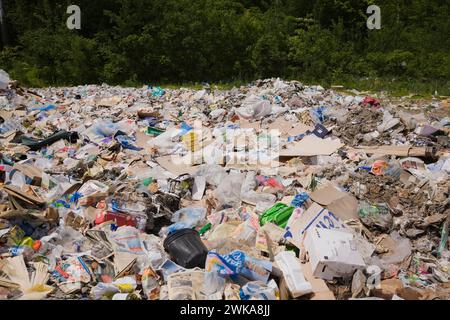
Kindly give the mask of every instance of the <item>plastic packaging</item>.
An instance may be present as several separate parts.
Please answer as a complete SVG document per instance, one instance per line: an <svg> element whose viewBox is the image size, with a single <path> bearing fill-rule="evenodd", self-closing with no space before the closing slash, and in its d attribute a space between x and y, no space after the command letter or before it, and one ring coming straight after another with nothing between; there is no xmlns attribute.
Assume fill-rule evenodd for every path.
<svg viewBox="0 0 450 320"><path fill-rule="evenodd" d="M157 97L157 98L161 97L165 94L165 90L164 90L160 87L155 87L153 88L152 88L151 92L153 97Z"/></svg>
<svg viewBox="0 0 450 320"><path fill-rule="evenodd" d="M241 104L242 106L239 108L235 109L235 112L241 117L245 119L250 119L257 120L270 114L272 110L272 106L268 100L264 100L257 96L251 95L244 100Z"/></svg>
<svg viewBox="0 0 450 320"><path fill-rule="evenodd" d="M176 222L167 228L167 231L169 234L175 231L183 229L190 229L196 227L200 221L204 220L206 213L206 208L198 207L187 207L182 209L175 212L172 216L171 222Z"/></svg>
<svg viewBox="0 0 450 320"><path fill-rule="evenodd" d="M267 285L261 281L257 281L249 282L242 287L240 291L240 296L241 300L279 300L279 290L274 280L271 280Z"/></svg>
<svg viewBox="0 0 450 320"><path fill-rule="evenodd" d="M207 183L213 186L215 186L219 185L222 180L224 179L227 174L224 168L221 166L217 164L207 164L209 165L204 165L200 167L198 171L195 174L195 176L201 176L205 177Z"/></svg>
<svg viewBox="0 0 450 320"><path fill-rule="evenodd" d="M298 207L299 207L303 206L306 201L310 198L308 194L304 192L301 193L296 195L292 201L291 202L291 206Z"/></svg>
<svg viewBox="0 0 450 320"><path fill-rule="evenodd" d="M315 124L318 124L324 122L327 118L325 114L326 108L322 106L315 109L311 109L310 113L311 117Z"/></svg>
<svg viewBox="0 0 450 320"><path fill-rule="evenodd" d="M379 256L369 258L368 263L373 264L371 265L376 265L384 269L388 269L390 265L394 264L398 264L402 262L412 254L412 248L411 243L409 239L401 237L397 231L390 232L390 236L396 245L395 249L386 254L381 257L377 257Z"/></svg>
<svg viewBox="0 0 450 320"><path fill-rule="evenodd" d="M119 129L119 126L108 119L104 119L106 120L97 120L93 125L91 129L95 134L105 137L110 137L114 135Z"/></svg>
<svg viewBox="0 0 450 320"><path fill-rule="evenodd" d="M215 272L206 272L204 277L203 292L207 297L208 300L222 300L222 296L225 289L225 279L221 277Z"/></svg>
<svg viewBox="0 0 450 320"><path fill-rule="evenodd" d="M377 127L377 130L382 133L383 132L393 128L394 127L398 124L400 123L400 119L396 118L393 117L388 111L384 110L383 113L383 120L382 124Z"/></svg>
<svg viewBox="0 0 450 320"><path fill-rule="evenodd" d="M93 300L111 299L116 294L120 292L119 288L114 285L115 284L109 283L105 283L99 282L96 286L92 288L90 294Z"/></svg>
<svg viewBox="0 0 450 320"><path fill-rule="evenodd" d="M362 222L366 225L372 227L377 227L383 230L389 230L391 227L393 222L393 218L389 211L389 208L384 204L371 205L371 204L365 201L360 201L358 208L358 213L360 217Z"/></svg>
<svg viewBox="0 0 450 320"><path fill-rule="evenodd" d="M159 277L155 271L152 268L146 267L142 275L142 279L141 279L143 291L148 300L156 300L159 298L160 286L158 281Z"/></svg>
<svg viewBox="0 0 450 320"><path fill-rule="evenodd" d="M263 226L266 222L271 222L283 228L285 228L287 224L289 219L293 212L295 208L294 206L288 206L285 204L281 203L277 203L271 208L265 212L261 215L260 220L261 225Z"/></svg>
<svg viewBox="0 0 450 320"><path fill-rule="evenodd" d="M234 207L239 206L241 199L241 189L244 178L244 175L239 173L231 173L223 179L215 191L216 197L221 205L228 205Z"/></svg>
<svg viewBox="0 0 450 320"><path fill-rule="evenodd" d="M26 136L21 136L21 144L22 144L28 147L33 151L37 151L45 147L49 146L58 141L62 140L66 140L70 143L75 143L79 138L78 132L68 132L64 130L60 130L47 138L42 140L37 140L33 138Z"/></svg>
<svg viewBox="0 0 450 320"><path fill-rule="evenodd" d="M236 250L226 255L221 255L213 251L208 253L206 261L205 269L209 272L213 271L219 274L224 277L231 276L239 274L242 270L244 266L245 260L245 255L242 251Z"/></svg>
<svg viewBox="0 0 450 320"><path fill-rule="evenodd" d="M10 180L11 184L17 187L22 188L22 186L26 185L27 183L27 179L25 175L18 171L12 171L12 173L10 176Z"/></svg>
<svg viewBox="0 0 450 320"><path fill-rule="evenodd" d="M127 277L120 278L114 281L113 284L123 293L130 293L134 291L136 289L137 285L136 281L134 277L129 276Z"/></svg>
<svg viewBox="0 0 450 320"><path fill-rule="evenodd" d="M137 151L143 150L142 148L138 147L133 144L134 140L131 138L127 136L123 135L118 135L116 138L117 141L121 144L123 148L132 150Z"/></svg>
<svg viewBox="0 0 450 320"><path fill-rule="evenodd" d="M272 194L266 193L261 193L254 191L257 188L256 173L257 172L251 171L247 173L247 174L241 188L241 199L245 202L256 206L268 208L274 204L276 200L276 196Z"/></svg>

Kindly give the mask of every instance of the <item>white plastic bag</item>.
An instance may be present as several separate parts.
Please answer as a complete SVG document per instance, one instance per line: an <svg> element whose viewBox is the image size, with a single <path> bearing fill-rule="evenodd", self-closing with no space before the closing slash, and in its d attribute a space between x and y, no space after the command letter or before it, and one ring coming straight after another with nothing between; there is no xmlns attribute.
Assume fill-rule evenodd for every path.
<svg viewBox="0 0 450 320"><path fill-rule="evenodd" d="M244 178L244 175L240 173L231 173L223 179L215 191L215 195L221 205L228 205L234 207L239 206L241 201L241 189Z"/></svg>
<svg viewBox="0 0 450 320"><path fill-rule="evenodd" d="M2 89L4 90L8 88L8 85L10 81L10 79L9 75L5 71L0 69L0 89Z"/></svg>
<svg viewBox="0 0 450 320"><path fill-rule="evenodd" d="M272 110L272 106L268 100L264 100L255 95L251 95L244 100L241 107L236 109L235 111L241 118L248 119L257 120L262 118L270 114Z"/></svg>

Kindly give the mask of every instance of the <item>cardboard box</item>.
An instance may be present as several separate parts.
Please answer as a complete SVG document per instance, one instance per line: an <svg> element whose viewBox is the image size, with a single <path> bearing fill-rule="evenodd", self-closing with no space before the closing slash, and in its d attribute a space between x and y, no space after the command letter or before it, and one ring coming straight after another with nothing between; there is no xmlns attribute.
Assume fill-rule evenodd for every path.
<svg viewBox="0 0 450 320"><path fill-rule="evenodd" d="M357 249L357 245L355 240L353 234L336 230L315 228L307 232L304 243L305 247L309 254L310 261L314 276L326 280L332 280L337 277L351 277L357 269L365 269L366 265L362 256Z"/></svg>
<svg viewBox="0 0 450 320"><path fill-rule="evenodd" d="M302 268L304 275L306 279L312 286L313 294L308 298L311 300L336 300L336 299L333 293L329 288L324 280L317 278L313 276L313 271L309 262L302 264Z"/></svg>
<svg viewBox="0 0 450 320"><path fill-rule="evenodd" d="M344 232L350 232L343 222L335 215L316 203L314 203L304 212L295 209L289 220L286 229L285 238L294 245L301 249L303 240L307 230L324 229L333 229L340 230Z"/></svg>

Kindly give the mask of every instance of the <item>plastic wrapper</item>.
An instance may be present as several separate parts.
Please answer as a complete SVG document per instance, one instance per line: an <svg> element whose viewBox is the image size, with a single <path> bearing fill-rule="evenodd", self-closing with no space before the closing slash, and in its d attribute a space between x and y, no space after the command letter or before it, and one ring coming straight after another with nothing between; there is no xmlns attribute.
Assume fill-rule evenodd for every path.
<svg viewBox="0 0 450 320"><path fill-rule="evenodd" d="M276 196L272 194L266 193L261 193L254 191L257 187L256 172L249 171L247 174L241 188L241 199L242 201L253 205L257 205L261 209L270 207L274 204L276 200Z"/></svg>
<svg viewBox="0 0 450 320"><path fill-rule="evenodd" d="M113 299L112 298L115 294L120 292L120 290L118 287L111 283L105 283L99 282L96 286L92 288L90 294L93 300Z"/></svg>
<svg viewBox="0 0 450 320"><path fill-rule="evenodd" d="M195 176L201 176L205 177L207 183L213 186L216 186L220 184L222 180L226 177L227 174L225 170L222 166L215 164L211 164L209 165L205 165L201 166L197 172L196 171Z"/></svg>
<svg viewBox="0 0 450 320"><path fill-rule="evenodd" d="M146 296L148 300L156 300L159 298L160 288L159 281L159 277L155 271L151 268L145 268L141 278L142 286L144 293Z"/></svg>
<svg viewBox="0 0 450 320"><path fill-rule="evenodd" d="M380 228L382 230L389 230L392 226L393 222L393 218L387 206L383 204L372 205L365 201L360 201L358 208L358 213L362 222L367 226Z"/></svg>
<svg viewBox="0 0 450 320"><path fill-rule="evenodd" d="M234 276L239 275L251 280L261 281L266 284L272 269L272 263L269 261L254 258L239 250L235 250L226 255L221 255L214 251L209 252L206 260L205 269L209 272L217 272L220 276L233 278Z"/></svg>
<svg viewBox="0 0 450 320"><path fill-rule="evenodd" d="M234 207L239 206L241 199L241 189L244 177L243 174L237 173L231 173L223 179L215 191L215 195L221 205L228 205Z"/></svg>
<svg viewBox="0 0 450 320"><path fill-rule="evenodd" d="M241 117L245 119L249 119L256 120L261 119L261 118L270 114L272 110L272 106L268 100L264 100L254 95L251 95L242 102L241 107L236 109L235 112Z"/></svg>
<svg viewBox="0 0 450 320"><path fill-rule="evenodd" d="M103 120L99 120L94 123L91 129L95 134L101 136L106 137L110 137L114 135L119 129L119 126L111 121L112 120L105 119Z"/></svg>
<svg viewBox="0 0 450 320"><path fill-rule="evenodd" d="M240 292L240 296L241 300L279 300L279 290L274 280L271 280L267 285L261 281L257 281L249 282L241 288Z"/></svg>
<svg viewBox="0 0 450 320"><path fill-rule="evenodd" d="M141 255L146 254L145 248L139 235L140 234L139 230L133 227L128 226L124 226L119 228L115 232L111 232L108 236L108 238L113 245L116 252L120 252L131 253L137 255Z"/></svg>
<svg viewBox="0 0 450 320"><path fill-rule="evenodd" d="M198 225L198 223L204 219L206 214L206 209L201 207L188 207L177 211L174 213L171 220L174 224L170 225L167 229L167 233L171 233L178 230L188 228L193 228Z"/></svg>
<svg viewBox="0 0 450 320"><path fill-rule="evenodd" d="M401 263L410 256L412 252L412 248L410 240L406 238L401 237L397 231L393 231L390 236L396 245L395 249L393 251L383 255L382 257L375 256L368 259L368 263L371 264L376 265L383 269L388 269L390 265L395 264L399 264Z"/></svg>
<svg viewBox="0 0 450 320"><path fill-rule="evenodd" d="M206 296L208 300L222 300L223 293L225 288L225 279L221 277L215 272L206 272L204 277L203 292Z"/></svg>

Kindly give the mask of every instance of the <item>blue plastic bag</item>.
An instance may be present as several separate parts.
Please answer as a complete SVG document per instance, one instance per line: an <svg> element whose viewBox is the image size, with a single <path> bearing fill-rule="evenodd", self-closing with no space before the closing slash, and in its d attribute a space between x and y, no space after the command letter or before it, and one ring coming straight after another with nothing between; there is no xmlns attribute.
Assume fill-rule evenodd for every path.
<svg viewBox="0 0 450 320"><path fill-rule="evenodd" d="M161 97L165 94L165 90L164 90L160 87L156 87L152 89L152 96L155 97Z"/></svg>
<svg viewBox="0 0 450 320"><path fill-rule="evenodd" d="M133 139L127 136L121 135L120 135L116 137L116 140L121 144L123 148L138 151L143 150L143 148L140 148L132 144L133 140Z"/></svg>

